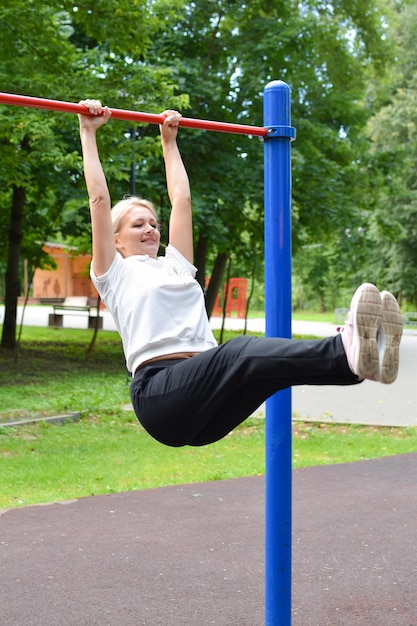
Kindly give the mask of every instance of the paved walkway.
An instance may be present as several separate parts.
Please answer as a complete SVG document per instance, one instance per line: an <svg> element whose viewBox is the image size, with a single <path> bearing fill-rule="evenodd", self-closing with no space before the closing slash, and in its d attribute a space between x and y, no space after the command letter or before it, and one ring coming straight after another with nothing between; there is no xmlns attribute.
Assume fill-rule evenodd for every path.
<svg viewBox="0 0 417 626"><path fill-rule="evenodd" d="M264 478L254 477L86 498L77 501L9 510L0 514L0 625L6 626L262 626L264 622ZM417 626L417 453L352 464L294 470L293 525L293 626Z"/></svg>
<svg viewBox="0 0 417 626"><path fill-rule="evenodd" d="M292 392L294 416L306 419L335 422L370 424L392 426L417 426L417 403L416 399L417 379L417 336L405 335L402 339L400 350L400 364L398 378L392 385L384 385L368 381L353 387L293 387Z"/></svg>

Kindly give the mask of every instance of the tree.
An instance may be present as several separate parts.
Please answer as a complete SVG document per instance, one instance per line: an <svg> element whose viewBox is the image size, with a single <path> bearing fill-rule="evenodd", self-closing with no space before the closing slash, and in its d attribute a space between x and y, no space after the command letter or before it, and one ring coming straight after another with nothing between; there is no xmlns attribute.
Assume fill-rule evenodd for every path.
<svg viewBox="0 0 417 626"><path fill-rule="evenodd" d="M391 35L396 44L396 61L375 91L374 97L380 104L379 110L370 121L368 129L372 147L372 158L370 166L378 191L378 201L375 206L372 223L372 229L381 279L413 306L417 306L417 78L417 54L415 48L417 9L413 2L393 3L389 23Z"/></svg>
<svg viewBox="0 0 417 626"><path fill-rule="evenodd" d="M0 77L3 90L61 100L76 101L92 93L115 106L161 105L174 90L167 71L143 67L142 59L148 45L159 26L174 9L167 7L165 2L131 2L127 0L97 0L93 3L79 4L54 0L33 3L20 0L10 0L0 11ZM79 190L83 187L77 133L77 121L73 116L9 107L0 107L0 140L2 147L0 209L0 226L7 244L0 254L5 265L5 314L1 346L13 350L16 345L16 322L17 300L21 292L19 263L24 252L26 258L40 258L39 250L47 237L59 232L63 215L68 219L62 228L66 234L79 235L86 227L86 221L77 219L71 225L68 217L86 205L86 195L80 200ZM115 124L103 138L103 155L111 148L118 151L109 170L116 182L126 177L125 172L116 172L121 157L126 157L126 141L120 127Z"/></svg>
<svg viewBox="0 0 417 626"><path fill-rule="evenodd" d="M2 335L2 347L11 349L15 348L17 299L21 292L19 265L22 250L31 255L38 238L45 234L45 220L50 223L49 232L53 232L58 196L52 189L58 189L59 170L69 165L72 160L58 132L53 118L36 115L31 111L2 109L0 113L0 139L2 147L2 161L0 170L1 188L1 225L7 235L3 240L9 244L3 250L6 259L5 290L5 316ZM40 7L21 2L12 2L0 10L0 55L3 61L0 69L1 82L5 90L27 93L30 88L36 89L41 82L42 75L52 90L55 85L59 95L58 79L64 72L67 63L71 63L72 52L56 11L47 6ZM39 21L44 24L45 37L40 39L32 26ZM30 225L28 237L24 238L24 229ZM33 211L39 218L34 219Z"/></svg>
<svg viewBox="0 0 417 626"><path fill-rule="evenodd" d="M192 3L176 0L167 4L165 0L97 0L93 3L47 0L35 4L21 0L11 0L0 11L0 76L4 90L73 101L92 94L111 106L156 111L176 107L193 116L262 125L262 88L270 79L281 78L291 84L293 97L293 119L299 135L293 151L294 207L294 251L317 241L333 246L355 219L359 224L376 191L371 185L371 176L364 176L367 146L362 131L370 112L365 102L367 79L385 63L387 46L384 37L383 15L373 0L356 3L341 0L324 4L319 1L252 0L243 4L233 0L197 0ZM88 213L79 156L79 147L74 116L1 107L0 112L0 140L2 144L0 225L9 244L1 261L7 262L6 317L1 345L13 348L19 270L17 264L23 249L35 259L43 238L54 233L88 241ZM252 251L263 246L262 147L257 138L196 131L180 133L181 147L192 182L200 282L204 287L206 270L223 263L232 252L242 268L252 269ZM131 162L135 160L138 191L156 200L165 216L168 206L156 128L145 128L136 143L130 139L132 128L114 120L100 136L101 150L112 196L116 198L130 191L129 176Z"/></svg>
<svg viewBox="0 0 417 626"><path fill-rule="evenodd" d="M254 0L244 3L216 0L198 0L183 7L181 19L153 43L146 57L153 62L158 59L172 68L180 88L188 92L192 117L209 117L262 126L262 93L265 83L274 78L285 79L292 88L293 120L297 130L297 140L293 145L293 189L294 251L302 254L303 246L319 242L336 245L353 222L362 223L372 189L364 167L368 146L362 133L370 113L365 101L368 78L382 68L388 57L389 47L384 39L383 14L373 2L289 2L281 0ZM193 183L193 196L196 209L197 251L203 250L208 261L198 260L202 268L214 263L216 257L242 248L241 233L246 231L248 216L245 212L247 206L257 213L255 223L262 224L262 156L258 139L194 134L181 139L184 153ZM259 228L259 243L263 228Z"/></svg>

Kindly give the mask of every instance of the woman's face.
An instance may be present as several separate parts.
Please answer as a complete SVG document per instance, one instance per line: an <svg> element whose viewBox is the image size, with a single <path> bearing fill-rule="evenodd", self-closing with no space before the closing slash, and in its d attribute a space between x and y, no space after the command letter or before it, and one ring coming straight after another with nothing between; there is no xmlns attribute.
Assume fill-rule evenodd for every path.
<svg viewBox="0 0 417 626"><path fill-rule="evenodd" d="M115 235L115 239L116 247L123 257L135 255L148 255L153 258L156 258L158 252L160 241L160 234L157 221L152 212L147 208L140 205L136 205L131 208L123 217L120 222L118 231Z"/></svg>

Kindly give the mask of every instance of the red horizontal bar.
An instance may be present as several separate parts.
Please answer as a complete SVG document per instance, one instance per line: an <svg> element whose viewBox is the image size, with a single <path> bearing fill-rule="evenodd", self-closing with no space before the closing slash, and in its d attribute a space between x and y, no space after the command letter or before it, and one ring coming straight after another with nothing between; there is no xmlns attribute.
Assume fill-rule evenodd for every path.
<svg viewBox="0 0 417 626"><path fill-rule="evenodd" d="M4 104L36 108L73 113L85 113L86 109L83 105L62 101L25 96L0 92L0 104ZM180 122L180 126L214 131L257 136L263 137L267 134L268 130L263 127L245 125L213 121L189 118L182 118ZM110 109L113 119L124 120L154 124L161 124L165 118L161 115L118 109Z"/></svg>

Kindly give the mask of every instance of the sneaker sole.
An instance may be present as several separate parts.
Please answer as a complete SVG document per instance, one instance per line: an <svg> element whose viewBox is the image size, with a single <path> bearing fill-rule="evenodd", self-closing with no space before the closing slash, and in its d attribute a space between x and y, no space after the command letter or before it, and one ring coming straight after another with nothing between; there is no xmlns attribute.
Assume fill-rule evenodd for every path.
<svg viewBox="0 0 417 626"><path fill-rule="evenodd" d="M377 339L377 333L382 319L383 311L382 299L379 291L373 284L365 283L358 288L353 297L351 304L351 312L354 330L353 339L355 347L355 372L360 378L371 379L375 379L379 374L379 353Z"/></svg>
<svg viewBox="0 0 417 626"><path fill-rule="evenodd" d="M394 382L397 377L399 364L399 348L403 330L403 321L401 312L398 304L394 296L390 292L383 291L381 294L383 309L382 319L378 337L379 357L379 369L378 378L382 383L387 384Z"/></svg>

